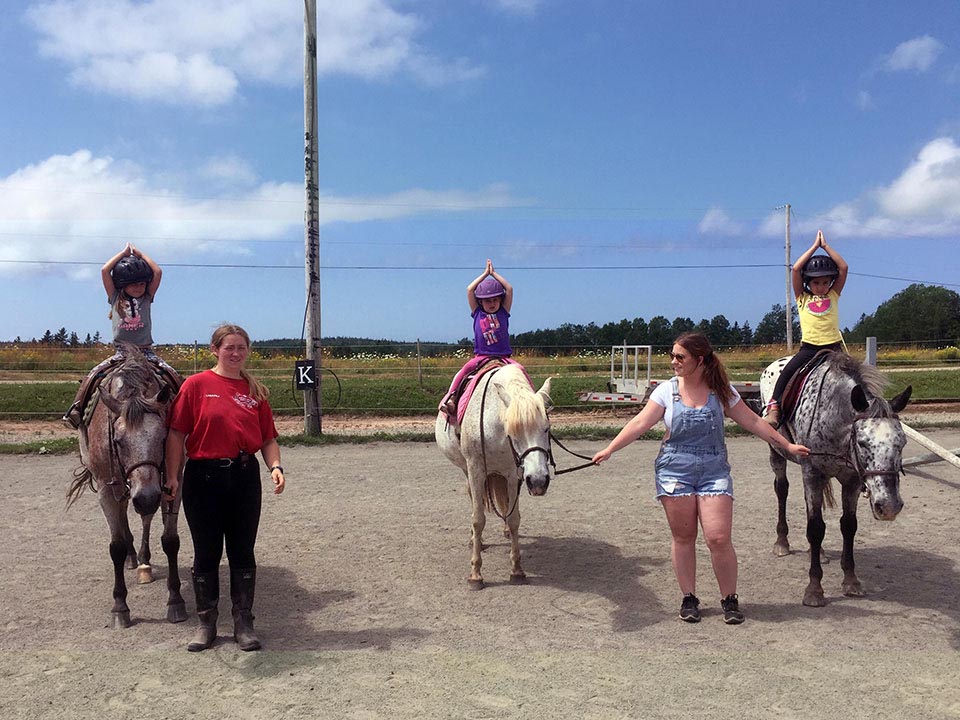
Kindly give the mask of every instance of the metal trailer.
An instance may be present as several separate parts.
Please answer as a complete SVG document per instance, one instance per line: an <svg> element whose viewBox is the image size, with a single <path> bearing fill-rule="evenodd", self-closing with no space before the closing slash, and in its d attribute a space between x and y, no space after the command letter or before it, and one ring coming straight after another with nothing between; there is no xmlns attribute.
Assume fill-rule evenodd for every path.
<svg viewBox="0 0 960 720"><path fill-rule="evenodd" d="M582 402L617 403L643 405L658 384L668 380L652 379L652 345L630 345L624 344L611 347L610 364L610 377L606 392L580 392L577 398ZM744 400L754 411L759 412L760 398L760 382L732 382ZM645 366L645 372L640 372Z"/></svg>

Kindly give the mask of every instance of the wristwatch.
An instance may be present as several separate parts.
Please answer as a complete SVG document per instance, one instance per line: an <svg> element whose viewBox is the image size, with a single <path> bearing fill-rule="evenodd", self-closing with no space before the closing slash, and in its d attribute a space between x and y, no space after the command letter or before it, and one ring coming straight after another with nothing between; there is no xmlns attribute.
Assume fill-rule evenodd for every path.
<svg viewBox="0 0 960 720"><path fill-rule="evenodd" d="M278 464L279 465L275 465L270 468L271 474L273 470L279 470L284 475L284 471L282 466Z"/></svg>

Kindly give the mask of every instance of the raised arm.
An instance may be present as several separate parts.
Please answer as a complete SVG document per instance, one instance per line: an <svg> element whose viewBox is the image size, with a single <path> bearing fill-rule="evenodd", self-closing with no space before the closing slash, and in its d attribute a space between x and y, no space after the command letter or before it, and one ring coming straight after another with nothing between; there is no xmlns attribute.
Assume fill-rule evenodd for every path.
<svg viewBox="0 0 960 720"><path fill-rule="evenodd" d="M796 298L800 297L804 290L802 274L803 269L807 262L813 255L820 245L820 241L822 238L822 233L818 232L817 237L811 247L800 256L793 265L791 274L793 290Z"/></svg>
<svg viewBox="0 0 960 720"><path fill-rule="evenodd" d="M819 244L834 261L838 269L838 276L833 284L831 289L835 290L838 295L841 293L846 281L848 273L848 265L841 255L835 250L827 244L823 236L822 231L818 231L817 237Z"/></svg>
<svg viewBox="0 0 960 720"><path fill-rule="evenodd" d="M109 301L116 292L116 288L112 278L111 272L115 265L125 256L131 253L133 247L128 243L124 248L105 263L101 269L101 279Z"/></svg>
<svg viewBox="0 0 960 720"><path fill-rule="evenodd" d="M502 303L502 307L509 313L511 311L513 296L513 289L510 283L501 275L494 270L491 262L488 259L488 264L489 274L493 276L504 288L505 292L505 296Z"/></svg>
<svg viewBox="0 0 960 720"><path fill-rule="evenodd" d="M153 279L147 287L147 293L152 297L154 297L161 281L162 273L162 269L145 253L130 244L132 254L144 260L150 268L153 275Z"/></svg>
<svg viewBox="0 0 960 720"><path fill-rule="evenodd" d="M479 306L479 304L474 294L477 287L483 279L492 273L492 262L488 259L484 272L482 273L468 285L466 290L468 303L472 314Z"/></svg>

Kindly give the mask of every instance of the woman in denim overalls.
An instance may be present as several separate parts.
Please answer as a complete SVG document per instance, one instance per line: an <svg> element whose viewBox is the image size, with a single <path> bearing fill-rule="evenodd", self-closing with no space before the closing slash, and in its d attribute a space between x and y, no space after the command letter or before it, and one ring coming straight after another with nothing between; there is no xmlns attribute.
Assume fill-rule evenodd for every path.
<svg viewBox="0 0 960 720"><path fill-rule="evenodd" d="M676 339L669 357L676 377L658 386L641 412L631 419L611 443L592 458L600 464L616 451L637 439L662 419L667 426L667 433L655 464L656 494L664 509L672 535L672 563L683 596L679 617L688 622L700 621L699 600L695 595L698 522L702 528L720 590L725 623L738 624L744 621L736 593L737 559L732 542L733 486L724 438L724 416L729 417L750 432L794 455L809 455L807 447L790 443L741 402L738 394L730 383L724 367L705 336L698 333L684 333Z"/></svg>

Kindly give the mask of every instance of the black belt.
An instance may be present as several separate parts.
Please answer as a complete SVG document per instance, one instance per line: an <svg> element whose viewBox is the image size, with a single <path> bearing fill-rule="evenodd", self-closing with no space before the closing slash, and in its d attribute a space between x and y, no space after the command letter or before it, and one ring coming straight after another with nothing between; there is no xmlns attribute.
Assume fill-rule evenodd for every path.
<svg viewBox="0 0 960 720"><path fill-rule="evenodd" d="M197 459L189 459L190 463L200 468L209 469L228 469L236 466L245 467L253 456L245 452L241 452L237 457L233 458Z"/></svg>

